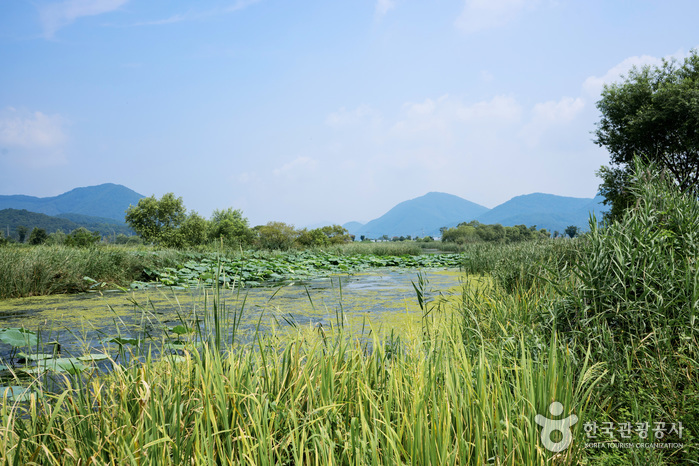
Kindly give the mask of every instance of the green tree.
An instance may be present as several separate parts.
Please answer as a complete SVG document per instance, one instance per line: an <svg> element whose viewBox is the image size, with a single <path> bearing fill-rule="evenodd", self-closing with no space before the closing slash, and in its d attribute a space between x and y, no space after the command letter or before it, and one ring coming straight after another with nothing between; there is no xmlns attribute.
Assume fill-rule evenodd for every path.
<svg viewBox="0 0 699 466"><path fill-rule="evenodd" d="M571 238L575 238L579 233L579 229L578 227L574 225L569 225L564 231L565 235L569 236Z"/></svg>
<svg viewBox="0 0 699 466"><path fill-rule="evenodd" d="M184 245L184 238L180 228L186 217L186 210L181 197L175 197L173 193L167 193L158 200L153 196L140 199L137 206L130 206L126 213L125 220L134 231L142 237L145 242L158 244L168 247L180 247Z"/></svg>
<svg viewBox="0 0 699 466"><path fill-rule="evenodd" d="M631 182L629 177L634 167L634 157L639 157L644 164L650 163L669 174L682 192L699 193L699 54L694 49L681 64L676 60L663 60L663 65L654 67L633 68L621 83L605 85L601 100L596 104L602 115L595 131L595 143L607 149L611 157L611 167L603 167L597 174L603 179L599 190L605 198L605 204L612 204L612 209L606 217L612 220L619 220L621 215L634 201L629 187Z"/></svg>
<svg viewBox="0 0 699 466"><path fill-rule="evenodd" d="M67 235L61 229L57 229L54 233L49 234L47 240L47 244L56 245L61 245L65 243L65 240Z"/></svg>
<svg viewBox="0 0 699 466"><path fill-rule="evenodd" d="M26 236L28 232L28 228L23 225L19 225L16 230L17 231L18 239L19 243L24 243Z"/></svg>
<svg viewBox="0 0 699 466"><path fill-rule="evenodd" d="M182 241L187 245L194 246L204 244L207 240L207 232L209 228L209 222L194 211L191 211L186 217L182 223L181 228L180 226Z"/></svg>
<svg viewBox="0 0 699 466"><path fill-rule="evenodd" d="M92 232L87 229L81 226L80 228L73 230L70 234L66 236L65 240L65 244L69 246L82 247L89 247L95 245L102 239L98 231Z"/></svg>
<svg viewBox="0 0 699 466"><path fill-rule="evenodd" d="M208 235L211 240L220 240L229 245L248 245L252 243L253 239L253 234L250 228L247 218L243 217L242 210L229 208L225 210L214 210L209 225L209 231Z"/></svg>
<svg viewBox="0 0 699 466"><path fill-rule="evenodd" d="M261 248L272 250L287 250L292 247L298 235L298 233L293 226L282 222L270 222L265 225L255 227L258 235L258 243Z"/></svg>
<svg viewBox="0 0 699 466"><path fill-rule="evenodd" d="M31 232L28 239L28 243L32 245L39 245L44 243L48 239L48 235L45 229L40 229L42 228L34 227Z"/></svg>

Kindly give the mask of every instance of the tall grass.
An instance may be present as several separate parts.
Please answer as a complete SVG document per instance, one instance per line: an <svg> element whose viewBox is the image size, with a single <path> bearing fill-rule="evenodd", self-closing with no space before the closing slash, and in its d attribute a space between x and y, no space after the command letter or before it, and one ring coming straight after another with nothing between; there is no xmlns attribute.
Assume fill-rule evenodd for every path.
<svg viewBox="0 0 699 466"><path fill-rule="evenodd" d="M84 280L85 275L101 282L111 282L119 284L127 284L142 278L144 269L156 267L173 266L181 261L185 254L172 250L158 250L138 249L115 246L102 246L90 248L80 248L64 246L11 246L0 247L0 299L52 294L81 292L88 289L92 283Z"/></svg>
<svg viewBox="0 0 699 466"><path fill-rule="evenodd" d="M210 314L198 341L205 341L203 348L188 347L185 357L145 357L145 362L122 368L115 364L112 373L66 378L67 389L24 404L0 401L0 462L7 464L276 464L543 464L571 462L581 454L578 446L556 455L542 448L535 415L545 413L552 400L562 402L568 411L583 416L592 391L604 370L585 361L578 363L553 334L546 349L533 351L523 335L516 335L503 346L497 333L483 331L483 326L465 324L462 307L432 309L424 302L423 330L382 342L375 332L371 340L344 333L342 324L322 330L258 334L251 343L231 349L230 342L214 337L221 331ZM212 311L220 313L220 325L231 325L236 316L214 294ZM478 334L478 338L463 340L467 332ZM579 424L574 431L579 438L583 430Z"/></svg>
<svg viewBox="0 0 699 466"><path fill-rule="evenodd" d="M606 393L611 401L608 407L619 419L642 418L668 423L681 422L686 429L681 440L688 446L675 457L678 464L699 463L699 451L695 443L699 435L699 324L697 317L699 310L699 229L699 203L695 197L680 192L672 182L654 167L637 166L631 189L636 204L618 222L599 229L593 220L580 259L574 263L572 284L561 288L563 296L552 308L553 325L576 341L593 347L595 359L606 363L613 377Z"/></svg>
<svg viewBox="0 0 699 466"><path fill-rule="evenodd" d="M580 253L580 246L578 241L565 240L551 240L533 241L509 244L476 243L464 245L463 250L464 257L463 269L468 274L491 275L499 286L510 292L520 288L527 288L536 284L541 278L564 274L571 264L576 262Z"/></svg>

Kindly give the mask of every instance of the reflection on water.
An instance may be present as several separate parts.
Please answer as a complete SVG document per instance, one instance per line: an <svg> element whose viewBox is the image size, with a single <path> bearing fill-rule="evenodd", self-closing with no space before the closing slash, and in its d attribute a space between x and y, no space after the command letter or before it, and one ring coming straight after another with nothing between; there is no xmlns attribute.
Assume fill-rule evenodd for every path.
<svg viewBox="0 0 699 466"><path fill-rule="evenodd" d="M270 331L272 327L284 329L291 325L326 328L340 324L356 333L369 326L375 331L405 330L420 323L421 317L413 282L417 283L417 272L395 269L318 279L260 288L221 290L217 305L227 310L229 317L241 315L237 339L249 339L257 330ZM171 329L181 323L205 328L213 311L215 291L200 288L187 290L156 288L127 292L110 292L17 299L0 302L0 328L19 327L41 332L43 341L59 341L64 354L84 353L87 345L92 350L106 349L104 341L114 337L161 340L163 335L175 336ZM429 270L420 273L429 281L426 297L435 305L442 299L460 295L461 274L456 271L441 271ZM0 342L0 357L6 358L11 348Z"/></svg>

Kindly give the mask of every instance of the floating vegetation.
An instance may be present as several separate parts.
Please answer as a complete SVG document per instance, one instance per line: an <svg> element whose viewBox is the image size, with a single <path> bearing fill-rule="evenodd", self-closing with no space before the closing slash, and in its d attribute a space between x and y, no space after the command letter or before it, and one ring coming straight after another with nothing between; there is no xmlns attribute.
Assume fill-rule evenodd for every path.
<svg viewBox="0 0 699 466"><path fill-rule="evenodd" d="M167 267L145 270L145 275L150 279L164 285L178 287L204 286L213 287L217 279L219 285L225 286L234 283L246 286L254 286L263 284L306 279L340 273L351 273L389 267L409 269L428 268L458 268L463 264L464 256L457 254L406 255L401 256L364 254L343 255L326 252L302 251L304 252L279 254L272 257L254 253L246 257L225 258L206 257L198 260L189 260L176 267ZM132 288L142 288L145 284L141 282L134 282Z"/></svg>

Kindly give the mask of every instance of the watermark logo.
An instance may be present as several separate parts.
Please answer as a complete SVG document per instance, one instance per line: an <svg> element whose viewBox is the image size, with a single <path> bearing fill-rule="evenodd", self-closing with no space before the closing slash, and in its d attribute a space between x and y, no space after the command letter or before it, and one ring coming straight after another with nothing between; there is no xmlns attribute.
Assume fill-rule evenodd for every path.
<svg viewBox="0 0 699 466"><path fill-rule="evenodd" d="M568 448L572 442L573 438L571 427L578 422L578 417L574 414L562 419L550 419L538 413L535 417L536 423L542 427L541 434L541 441L544 447L550 451L556 453L560 452ZM563 405L559 402L555 401L550 404L549 409L550 414L555 417L560 416L563 412ZM551 435L556 431L561 432L562 438L558 441L551 440Z"/></svg>

